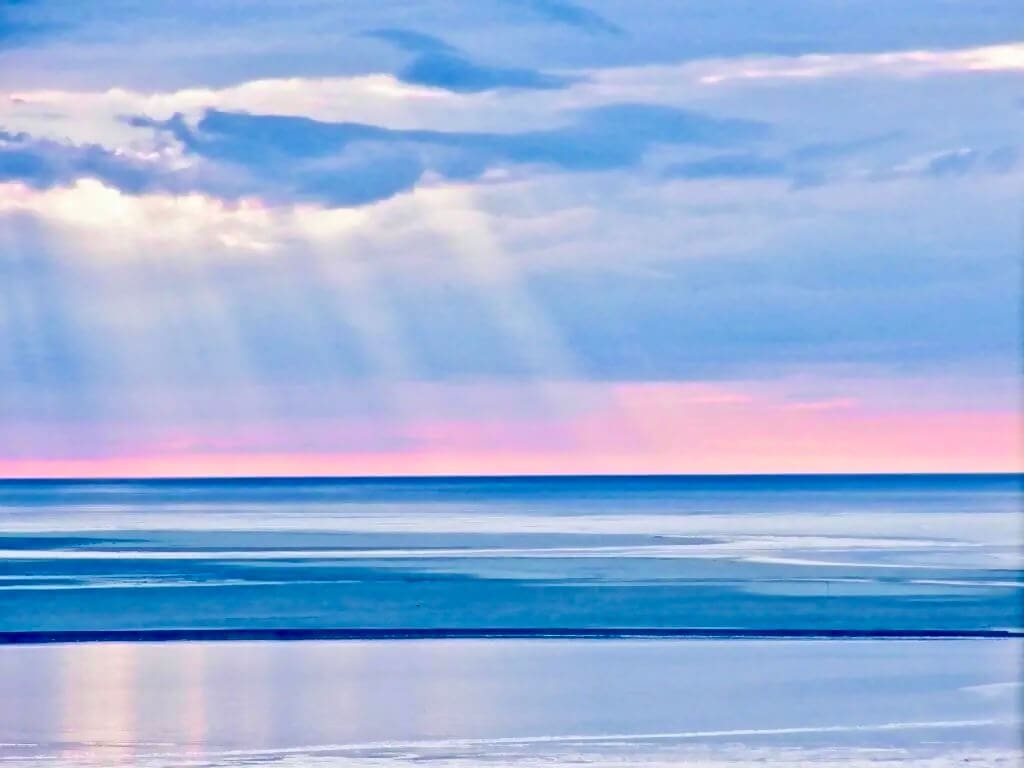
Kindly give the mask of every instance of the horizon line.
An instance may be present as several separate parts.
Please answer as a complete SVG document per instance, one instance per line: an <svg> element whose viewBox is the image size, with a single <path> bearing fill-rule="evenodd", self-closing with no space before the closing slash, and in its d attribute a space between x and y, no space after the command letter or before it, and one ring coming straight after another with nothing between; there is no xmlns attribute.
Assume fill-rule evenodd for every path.
<svg viewBox="0 0 1024 768"><path fill-rule="evenodd" d="M65 482L158 482L203 481L218 482L231 481L306 480L326 481L349 480L353 481L436 480L540 480L579 479L705 479L816 478L979 477L1024 478L1024 470L966 471L917 471L911 472L891 471L787 472L692 472L608 473L604 472L586 473L537 473L393 474L308 474L189 475L57 476L0 476L0 483Z"/></svg>

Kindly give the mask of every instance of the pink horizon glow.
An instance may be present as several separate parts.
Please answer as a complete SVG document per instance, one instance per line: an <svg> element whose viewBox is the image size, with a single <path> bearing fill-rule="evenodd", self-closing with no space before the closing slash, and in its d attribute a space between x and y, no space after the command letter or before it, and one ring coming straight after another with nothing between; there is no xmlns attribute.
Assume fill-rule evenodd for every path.
<svg viewBox="0 0 1024 768"><path fill-rule="evenodd" d="M10 478L302 476L318 475L363 476L663 474L1020 472L1022 451L1019 415L1015 411L881 410L844 398L797 402L701 390L686 386L662 387L640 386L613 387L604 406L559 420L446 419L417 421L398 429L409 447L372 450L303 450L301 444L277 442L288 426L264 440L227 440L199 431L190 438L135 444L130 451L94 456L0 458L0 476Z"/></svg>

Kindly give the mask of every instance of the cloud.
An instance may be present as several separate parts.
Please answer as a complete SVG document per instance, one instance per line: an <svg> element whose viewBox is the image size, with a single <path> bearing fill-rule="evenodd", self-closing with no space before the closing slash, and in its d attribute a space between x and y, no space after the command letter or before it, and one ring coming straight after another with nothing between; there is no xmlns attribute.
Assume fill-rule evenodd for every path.
<svg viewBox="0 0 1024 768"><path fill-rule="evenodd" d="M973 147L961 147L924 154L917 154L911 157L874 170L865 175L868 179L878 182L890 182L904 178L947 179L972 175L1006 175L1015 170L1019 163L1019 149L1011 144L988 149Z"/></svg>
<svg viewBox="0 0 1024 768"><path fill-rule="evenodd" d="M871 0L824 4L818 0L781 0L778 14L758 15L758 4L747 0L700 0L643 4L643 12L623 0L579 0L575 3L527 0L481 0L471 3L442 0L400 4L353 0L304 0L263 2L257 11L222 2L189 4L188 13L171 14L151 0L92 0L88 3L51 2L27 3L18 24L59 25L61 34L51 34L7 52L0 73L0 89L44 88L101 89L113 84L143 92L204 86L228 86L247 80L332 77L380 72L394 66L394 56L358 36L361 30L410 26L444 36L497 64L543 71L665 64L724 57L966 48L1022 39L1018 0L988 0L983 14L969 3L929 0L906 3L888 13L885 24L873 23ZM620 22L629 36L601 33ZM611 21L593 12L608 9ZM562 34L562 30L581 30L581 34Z"/></svg>
<svg viewBox="0 0 1024 768"><path fill-rule="evenodd" d="M1010 171L1016 166L1018 155L1016 147L1006 146L987 152L969 148L959 149L940 153L930 159L924 169L924 173L931 176L961 175L975 171L985 171L1003 173Z"/></svg>
<svg viewBox="0 0 1024 768"><path fill-rule="evenodd" d="M363 36L382 40L404 51L411 53L456 53L457 49L435 36L412 30L397 28L382 28L364 32Z"/></svg>
<svg viewBox="0 0 1024 768"><path fill-rule="evenodd" d="M890 143L904 136L900 131L888 131L863 137L837 141L830 141L816 142L800 146L795 149L789 154L793 160L804 161L838 158L862 153Z"/></svg>
<svg viewBox="0 0 1024 768"><path fill-rule="evenodd" d="M912 50L878 53L811 54L791 57L745 58L723 62L718 72L709 72L700 79L705 85L716 85L736 81L755 80L818 79L840 77L886 76L895 77L915 77L952 72L1003 72L1024 71L1024 43L1007 44L952 50Z"/></svg>
<svg viewBox="0 0 1024 768"><path fill-rule="evenodd" d="M106 261L161 252L174 257L223 258L242 252L265 252L283 244L296 231L305 232L306 211L289 208L275 210L252 199L229 202L200 193L178 194L152 190L140 194L125 192L108 183L93 178L80 180L68 185L37 189L14 183L0 184L0 215L6 216L5 226L16 220L29 219L44 222L51 232L50 245L66 237L66 244L75 254ZM330 225L340 232L356 220L355 212L338 210L324 213L317 225L321 228ZM28 238L37 252L44 249L46 238Z"/></svg>
<svg viewBox="0 0 1024 768"><path fill-rule="evenodd" d="M77 145L35 138L23 133L16 134L0 131L0 181L21 181L33 187L43 189L68 183L83 177L95 178L125 191L136 193L169 186L168 181L154 163L123 153L114 152L96 145Z"/></svg>
<svg viewBox="0 0 1024 768"><path fill-rule="evenodd" d="M26 133L11 133L0 130L0 182L19 182L37 190L71 186L81 180L94 180L126 194L139 195L153 193L186 194L199 192L226 199L236 199L257 193L249 176L237 168L219 167L181 157L179 149L163 143L144 150L112 149L89 143L77 144L32 136ZM353 161L369 193L354 198L357 203L389 196L413 183L414 178L389 188L386 178L395 167L396 158L388 157L378 164L372 154L366 154ZM183 121L175 117L167 121L127 120L134 127L161 127L165 129L181 124L177 135L185 136ZM310 184L315 184L315 176L310 174Z"/></svg>
<svg viewBox="0 0 1024 768"><path fill-rule="evenodd" d="M566 0L500 0L506 4L521 7L545 19L589 32L618 36L623 34L622 28L593 11Z"/></svg>
<svg viewBox="0 0 1024 768"><path fill-rule="evenodd" d="M18 235L17 222L38 221L39 238L28 233L0 243L0 360L5 424L34 423L38 442L87 414L96 418L97 450L103 452L132 424L162 434L166 425L205 424L212 435L242 434L268 414L281 414L282 424L325 423L323 449L371 443L345 433L362 419L381 425L389 407L379 394L400 375L381 376L366 356L357 302L366 301L391 320L408 361L406 380L501 381L538 400L521 348L494 318L494 301L461 273L455 257L440 243L434 227L462 228L463 222L441 187L425 187L374 205L329 210L315 204L268 206L257 200L228 203L206 195L124 194L94 181L41 191L0 184L0 236ZM659 185L625 170L584 180L560 174L481 188L463 184L524 279L525 289L577 360L579 377L593 381L770 378L786 373L909 375L953 393L943 408L991 409L994 401L969 382L993 371L1007 373L1012 410L1019 341L1014 294L1019 269L1013 244L1018 177L901 178L887 185L839 184L811 191L797 203L729 182ZM536 219L570 206L590 206L591 214L527 247L521 231ZM866 384L805 394L804 402L849 396L871 401ZM280 445L285 435L270 428L253 450ZM646 412L654 425L675 409L671 400ZM548 267L546 247L569 251L565 264ZM352 264L370 271L367 280L346 282ZM438 389L437 401L473 401ZM57 430L39 428L58 409ZM950 198L958 202L958 216L947 216ZM429 398L410 410L437 408ZM311 439L297 426L296 442Z"/></svg>
<svg viewBox="0 0 1024 768"><path fill-rule="evenodd" d="M456 132L390 129L361 123L325 122L303 118L207 110L193 129L180 115L163 122L141 117L132 118L133 125L167 131L180 141L188 153L248 175L252 182L251 193L275 195L293 193L333 205L355 205L383 199L412 186L428 171L448 179L475 179L490 168L506 165L533 165L574 172L605 171L637 165L649 149L659 144L723 146L758 140L767 133L766 125L754 121L720 118L677 108L639 104L618 104L581 111L563 128L515 133Z"/></svg>
<svg viewBox="0 0 1024 768"><path fill-rule="evenodd" d="M791 78L782 82L763 79L731 80L727 77L750 65L750 60L714 60L664 66L608 67L597 70L562 70L557 74L577 79L573 84L561 89L513 89L460 92L402 82L389 74L244 80L223 88L198 87L164 91L143 91L104 87L100 90L29 90L20 84L6 103L0 102L0 126L54 139L72 138L113 148L138 142L143 138L114 120L120 114L146 114L164 119L179 111L195 122L205 109L307 117L328 122L349 121L398 128L424 128L447 131L513 132L560 125L568 108L577 110L629 101L680 107L700 104L703 110L772 121L781 127L793 147L806 146L808 155L827 151L837 158L857 148L824 147L837 132L853 131L853 141L878 139L875 148L885 150L889 144L928 143L927 136L941 133L944 145L974 145L996 125L1015 118L1019 86L999 72L936 71L933 77L894 79L888 72L864 78L858 84L858 100L849 98L849 84L840 79ZM984 116L973 106L979 92L989 93L995 113ZM780 66L799 63L799 59L775 57L756 60ZM954 121L945 119L951 102L965 105ZM977 49L945 52L968 61ZM432 47L430 35L407 46ZM708 77L724 77L716 86L701 81ZM874 107L869 116L861 106L867 102ZM814 99L817 108L808 109L807 100ZM954 136L954 131L980 134Z"/></svg>
<svg viewBox="0 0 1024 768"><path fill-rule="evenodd" d="M413 62L398 73L400 79L405 82L465 93L472 93L504 88L539 89L558 89L566 87L573 82L573 78L557 75L548 74L524 68L486 66L475 63L460 55L443 53L421 54Z"/></svg>
<svg viewBox="0 0 1024 768"><path fill-rule="evenodd" d="M928 177L900 178L884 185L852 180L807 191L797 199L731 180L662 185L636 178L626 169L586 180L561 174L481 188L467 184L502 249L525 277L528 293L571 350L582 376L601 379L769 376L778 371L831 365L940 372L944 378L994 369L1015 371L1019 342L1014 293L1020 271L1014 244L1019 176L952 176L939 183ZM332 319L330 310L344 317L351 302L309 257L320 249L343 272L351 262L374 265L374 285L414 354L413 373L425 377L523 377L522 350L506 341L490 314L495 303L469 285L437 228L460 228L461 212L445 200L448 185L426 186L382 202L351 208L325 208L317 204L229 203L204 195L127 195L94 182L81 182L71 189L9 190L8 210L46 222L46 232L62 232L60 252L68 262L108 264L116 275L141 260L168 265L139 283L167 297L154 311L169 318L187 310L196 328L219 327L206 297L215 296L244 334L246 355L257 362L260 380L341 376L366 369L337 351L345 320ZM74 303L76 311L108 311L135 326L146 316L145 305L123 307L118 277ZM99 326L83 334L85 341L112 337ZM328 364L304 345L329 347ZM958 216L948 216L949 199L958 200ZM148 334L136 344L159 347ZM207 359L196 352L190 372ZM216 347L212 330L201 334ZM324 318L309 326L311 312Z"/></svg>
<svg viewBox="0 0 1024 768"><path fill-rule="evenodd" d="M380 39L414 55L412 62L398 72L398 78L403 82L448 90L459 93L475 93L499 89L533 89L544 90L565 88L575 82L577 78L548 74L527 68L484 65L473 61L445 42L431 35L404 29L380 29L364 33L368 37Z"/></svg>
<svg viewBox="0 0 1024 768"><path fill-rule="evenodd" d="M236 4L194 3L181 15L142 0L97 0L93 3L22 3L3 31L0 157L0 418L13 451L29 453L82 427L80 445L100 453L179 444L187 451L349 451L445 449L449 434L464 451L452 470L490 461L505 435L525 435L534 459L582 426L546 432L550 417L568 424L596 398L571 383L559 400L550 391L584 378L671 441L682 438L695 461L727 426L776 441L806 442L847 450L858 432L787 431L791 420L844 420L881 403L864 379L916 378L892 408L879 406L863 456L938 449L928 420L893 420L888 410L917 407L929 387L945 387L942 412L1014 410L1019 356L1019 119L1021 36L1019 1L992 0L983 14L970 4L931 0L899 5L880 22L866 1L785 0L783 10L748 24L754 0L634 4L617 0L432 0L422 3L316 0L271 3L250 14ZM673 392L670 380L775 380L795 372L853 383L784 392L765 412L729 391ZM989 415L947 440L975 458L1008 417ZM629 422L608 416L583 425L610 451L629 445ZM734 468L740 440L714 454ZM999 399L975 381L1008 381ZM487 397L494 381L516 394ZM56 22L62 34L31 37ZM439 382L429 393L404 383Z"/></svg>
<svg viewBox="0 0 1024 768"><path fill-rule="evenodd" d="M1010 173L1017 165L1019 152L1015 146L1002 146L987 151L974 148L962 148L938 152L922 158L918 157L870 170L865 167L836 167L832 161L864 153L895 138L895 134L885 134L859 139L803 145L789 152L770 155L751 152L719 154L691 161L670 164L662 172L663 178L699 180L720 179L790 179L796 189L850 179L869 179L875 181L890 181L903 178L917 178L960 176L970 173Z"/></svg>
<svg viewBox="0 0 1024 768"><path fill-rule="evenodd" d="M779 159L751 153L719 155L698 161L670 165L663 174L668 178L708 179L719 178L768 178L786 176L788 168L785 162Z"/></svg>

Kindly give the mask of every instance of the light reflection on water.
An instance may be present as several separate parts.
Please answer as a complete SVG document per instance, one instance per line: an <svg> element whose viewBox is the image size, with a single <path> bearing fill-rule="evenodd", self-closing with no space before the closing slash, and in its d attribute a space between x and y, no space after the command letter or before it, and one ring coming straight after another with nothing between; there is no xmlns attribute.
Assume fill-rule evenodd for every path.
<svg viewBox="0 0 1024 768"><path fill-rule="evenodd" d="M400 762L411 754L480 759L506 752L524 760L565 757L567 745L598 755L625 750L635 758L682 742L692 749L728 745L730 750L872 748L904 751L908 757L956 755L967 752L1015 756L1019 718L1021 641L942 640L930 641L580 641L431 640L366 642L102 644L0 647L0 753L3 765L119 766L221 765L286 760L368 757Z"/></svg>

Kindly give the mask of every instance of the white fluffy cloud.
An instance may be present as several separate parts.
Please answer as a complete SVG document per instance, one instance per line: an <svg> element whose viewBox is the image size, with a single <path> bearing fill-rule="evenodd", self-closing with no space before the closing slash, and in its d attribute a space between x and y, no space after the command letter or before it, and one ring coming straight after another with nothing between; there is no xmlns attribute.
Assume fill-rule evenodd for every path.
<svg viewBox="0 0 1024 768"><path fill-rule="evenodd" d="M696 61L679 64L607 68L565 72L579 81L562 90L461 93L404 83L388 74L337 77L257 79L226 87L147 92L116 88L99 91L28 90L12 91L0 106L0 126L40 136L115 147L150 143L149 135L124 123L124 116L144 115L163 120L178 112L195 121L207 108L272 115L300 116L328 122L361 122L397 129L508 132L557 126L565 122L567 111L623 102L638 102L680 105L699 103L741 104L759 88L775 93L780 82L855 78L868 81L863 87L886 90L885 80L945 77L957 74L1024 73L1024 44L937 51L922 50L879 53L757 57ZM961 88L947 80L943 87ZM799 94L800 83L788 86Z"/></svg>

